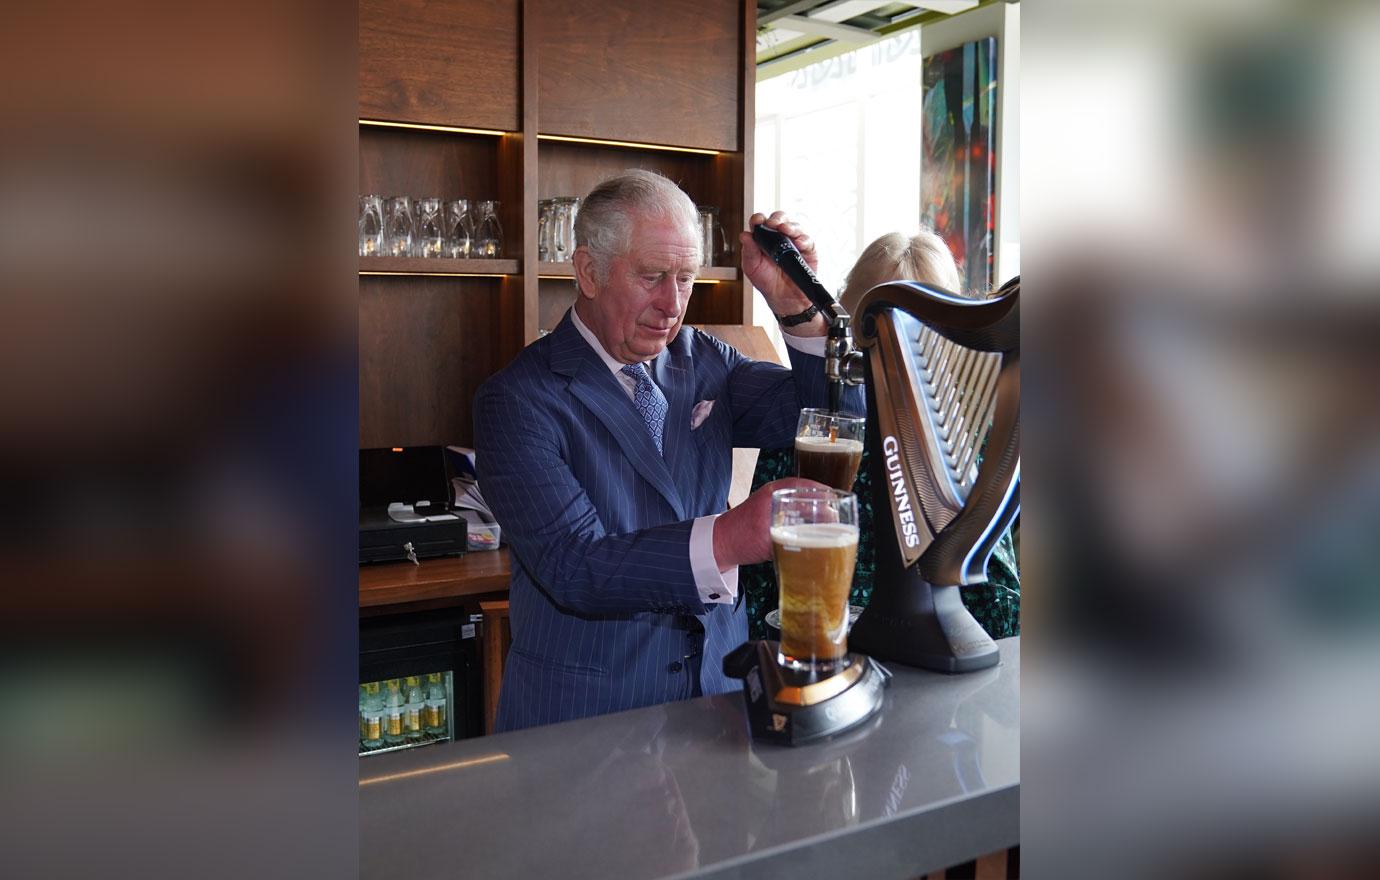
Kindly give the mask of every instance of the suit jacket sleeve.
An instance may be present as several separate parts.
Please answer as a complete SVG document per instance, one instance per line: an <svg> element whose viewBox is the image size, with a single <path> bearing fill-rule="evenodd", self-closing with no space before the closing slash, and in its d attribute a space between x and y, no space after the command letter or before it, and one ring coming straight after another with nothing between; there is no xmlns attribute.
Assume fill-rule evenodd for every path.
<svg viewBox="0 0 1380 880"><path fill-rule="evenodd" d="M565 461L562 436L549 412L489 383L475 397L476 461L482 489L516 558L540 588L557 604L573 612L590 614L647 611L700 614L705 608L696 589L689 556L689 538L693 520L653 527L626 534L607 535L594 506Z"/></svg>
<svg viewBox="0 0 1380 880"><path fill-rule="evenodd" d="M826 407L828 403L827 383L824 377L824 359L787 346L791 370L770 362L753 360L719 342L730 365L728 394L733 420L733 446L770 449L793 446L800 409L807 407ZM840 409L849 414L865 414L865 401L862 386L845 386Z"/></svg>

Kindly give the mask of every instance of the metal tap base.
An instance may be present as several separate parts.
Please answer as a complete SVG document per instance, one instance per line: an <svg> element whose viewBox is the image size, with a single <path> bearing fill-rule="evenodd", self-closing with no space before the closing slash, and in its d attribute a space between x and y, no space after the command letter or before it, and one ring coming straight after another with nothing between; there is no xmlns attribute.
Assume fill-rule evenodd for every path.
<svg viewBox="0 0 1380 880"><path fill-rule="evenodd" d="M800 745L821 741L855 728L879 712L884 704L885 688L892 674L868 656L850 652L846 667L833 675L817 678L781 667L777 662L778 641L760 640L745 643L726 656L724 662L725 675L743 680L749 726L754 739L790 745Z"/></svg>

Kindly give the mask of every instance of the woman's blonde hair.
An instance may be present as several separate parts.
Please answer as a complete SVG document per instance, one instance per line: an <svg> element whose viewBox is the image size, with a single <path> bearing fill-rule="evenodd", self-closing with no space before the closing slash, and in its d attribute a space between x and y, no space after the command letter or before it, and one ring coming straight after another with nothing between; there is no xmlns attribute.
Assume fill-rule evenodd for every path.
<svg viewBox="0 0 1380 880"><path fill-rule="evenodd" d="M900 233L889 233L878 238L865 248L848 274L840 301L846 311L852 313L861 295L876 285L898 280L918 281L934 285L959 295L969 295L960 289L961 282L955 260L942 238L930 229L923 229L909 238Z"/></svg>

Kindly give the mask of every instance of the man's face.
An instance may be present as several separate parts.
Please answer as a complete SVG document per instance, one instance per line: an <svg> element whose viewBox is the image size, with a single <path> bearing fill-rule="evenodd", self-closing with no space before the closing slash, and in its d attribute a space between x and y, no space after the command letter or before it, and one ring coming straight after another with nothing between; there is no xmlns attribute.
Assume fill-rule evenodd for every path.
<svg viewBox="0 0 1380 880"><path fill-rule="evenodd" d="M614 359L627 364L654 359L679 332L699 263L698 238L694 231L668 218L651 219L638 217L634 222L628 253L612 258L607 282L600 286L594 276L592 259L583 248L576 251L575 260L583 306L578 313Z"/></svg>

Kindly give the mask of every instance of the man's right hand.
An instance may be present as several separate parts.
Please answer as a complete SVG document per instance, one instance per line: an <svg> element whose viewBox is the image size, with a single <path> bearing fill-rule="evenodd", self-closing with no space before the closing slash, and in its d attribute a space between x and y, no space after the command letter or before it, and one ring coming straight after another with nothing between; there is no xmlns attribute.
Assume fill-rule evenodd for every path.
<svg viewBox="0 0 1380 880"><path fill-rule="evenodd" d="M772 312L779 317L794 315L807 310L812 304L806 295L756 243L750 230L758 224L763 224L790 238L811 270L817 272L817 260L814 241L799 224L791 220L780 210L768 216L757 212L749 219L749 229L740 233L740 242L744 274L754 287L761 292ZM818 315L812 322L789 328L790 335L803 336L824 336L827 332L827 323Z"/></svg>
<svg viewBox="0 0 1380 880"><path fill-rule="evenodd" d="M771 496L775 490L791 488L829 488L822 484L806 479L790 477L768 483L752 493L738 506L722 514L714 521L713 538L713 550L716 562L722 572L737 566L768 561L772 558L771 525Z"/></svg>

